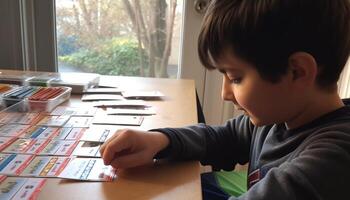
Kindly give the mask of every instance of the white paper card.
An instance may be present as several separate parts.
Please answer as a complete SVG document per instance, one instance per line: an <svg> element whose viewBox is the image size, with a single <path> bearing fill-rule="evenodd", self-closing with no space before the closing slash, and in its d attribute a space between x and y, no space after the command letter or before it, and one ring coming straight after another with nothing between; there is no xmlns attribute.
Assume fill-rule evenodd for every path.
<svg viewBox="0 0 350 200"><path fill-rule="evenodd" d="M101 115L94 118L93 124L108 125L130 125L137 126L141 125L142 121L143 121L144 117L140 116L128 116L110 115Z"/></svg>
<svg viewBox="0 0 350 200"><path fill-rule="evenodd" d="M39 193L46 182L46 179L42 178L28 178L24 184L21 188L15 195L12 199L13 200L32 200L36 199L39 194Z"/></svg>
<svg viewBox="0 0 350 200"><path fill-rule="evenodd" d="M59 176L61 178L80 180L89 181L112 181L116 178L116 174L114 169L110 166L107 166L103 164L103 160L98 158L73 158Z"/></svg>

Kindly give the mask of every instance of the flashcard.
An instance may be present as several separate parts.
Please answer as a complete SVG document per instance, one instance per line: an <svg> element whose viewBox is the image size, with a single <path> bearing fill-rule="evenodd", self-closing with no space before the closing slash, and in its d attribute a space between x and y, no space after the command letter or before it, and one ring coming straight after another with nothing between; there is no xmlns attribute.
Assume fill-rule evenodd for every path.
<svg viewBox="0 0 350 200"><path fill-rule="evenodd" d="M40 133L42 134L40 134L35 138L42 139L50 139L57 135L57 133L59 130L59 128L55 127L39 127L45 130Z"/></svg>
<svg viewBox="0 0 350 200"><path fill-rule="evenodd" d="M13 137L0 137L0 151L1 151L7 147L14 142L17 138Z"/></svg>
<svg viewBox="0 0 350 200"><path fill-rule="evenodd" d="M16 154L6 154L0 153L0 171L8 165L8 163L10 163L16 156Z"/></svg>
<svg viewBox="0 0 350 200"><path fill-rule="evenodd" d="M10 113L14 115L12 119L7 123L16 124L24 124L33 125L37 123L37 122L41 120L42 116L40 113Z"/></svg>
<svg viewBox="0 0 350 200"><path fill-rule="evenodd" d="M56 135L54 135L52 139L59 140L64 140L70 132L71 132L72 128L64 127L63 128L59 128L57 132L56 131Z"/></svg>
<svg viewBox="0 0 350 200"><path fill-rule="evenodd" d="M20 138L13 142L13 143L3 150L4 153L25 153L36 141L35 139L25 138Z"/></svg>
<svg viewBox="0 0 350 200"><path fill-rule="evenodd" d="M149 107L151 106L147 105L146 101L142 100L121 100L119 101L99 101L94 103L93 105L96 107L106 107L123 108L142 108Z"/></svg>
<svg viewBox="0 0 350 200"><path fill-rule="evenodd" d="M49 162L51 157L47 156L36 156L30 163L23 171L21 174L21 176L32 176L37 177L42 171Z"/></svg>
<svg viewBox="0 0 350 200"><path fill-rule="evenodd" d="M20 175L25 168L27 167L30 162L34 157L34 155L32 155L16 154L18 155L12 154L8 159L0 164L1 171L0 170L0 174L5 175ZM3 167L1 165L5 165L7 166ZM11 160L8 160L9 159Z"/></svg>
<svg viewBox="0 0 350 200"><path fill-rule="evenodd" d="M150 108L137 109L133 109L115 108L108 108L107 110L107 114L110 115L155 115L156 113L156 111L154 109L150 107Z"/></svg>
<svg viewBox="0 0 350 200"><path fill-rule="evenodd" d="M10 200L20 189L23 186L27 179L26 178L12 177L6 177L1 179L0 182L0 199L3 200Z"/></svg>
<svg viewBox="0 0 350 200"><path fill-rule="evenodd" d="M35 155L39 153L47 146L50 141L51 140L43 139L34 139L35 143L24 153L27 154L33 154Z"/></svg>
<svg viewBox="0 0 350 200"><path fill-rule="evenodd" d="M123 90L116 88L89 88L82 93L87 94L120 94L124 91Z"/></svg>
<svg viewBox="0 0 350 200"><path fill-rule="evenodd" d="M31 127L30 127L24 131L21 135L17 136L20 138L35 138L45 130L45 128L43 127L37 127L33 126Z"/></svg>
<svg viewBox="0 0 350 200"><path fill-rule="evenodd" d="M29 126L31 125L27 125L11 124L7 124L5 125L0 127L0 136L12 137L16 137L20 135L26 130L31 127Z"/></svg>
<svg viewBox="0 0 350 200"><path fill-rule="evenodd" d="M66 136L65 140L79 140L87 129L85 128L71 128L71 129L70 133Z"/></svg>
<svg viewBox="0 0 350 200"><path fill-rule="evenodd" d="M23 134L18 137L23 138L32 138L45 139L49 139L55 136L59 130L59 128L43 126L33 126L26 130Z"/></svg>
<svg viewBox="0 0 350 200"><path fill-rule="evenodd" d="M164 96L164 94L159 91L124 91L126 92L122 92L123 97L126 98L145 99L148 99L159 98Z"/></svg>
<svg viewBox="0 0 350 200"><path fill-rule="evenodd" d="M48 163L39 175L41 177L56 177L59 175L69 162L71 158L69 157L51 157L49 162Z"/></svg>
<svg viewBox="0 0 350 200"><path fill-rule="evenodd" d="M59 176L60 178L71 179L89 181L113 181L116 177L116 173L114 169L110 166L108 166L104 165L103 160L99 158L73 158Z"/></svg>
<svg viewBox="0 0 350 200"><path fill-rule="evenodd" d="M61 171L62 171L69 161L71 159L68 157L46 156L36 156L21 174L21 176L25 176L44 177L57 177Z"/></svg>
<svg viewBox="0 0 350 200"><path fill-rule="evenodd" d="M81 116L94 116L97 110L97 108L91 107L85 106L87 107L72 107L62 106L58 106L55 110L50 113L50 115L64 115Z"/></svg>
<svg viewBox="0 0 350 200"><path fill-rule="evenodd" d="M9 123L13 120L19 117L19 113L17 112L4 112L0 114L0 123L4 124L8 124Z"/></svg>
<svg viewBox="0 0 350 200"><path fill-rule="evenodd" d="M98 142L82 141L81 140L73 152L72 154L73 156L90 157L100 157L99 149L100 149L102 143Z"/></svg>
<svg viewBox="0 0 350 200"><path fill-rule="evenodd" d="M51 140L46 147L38 154L41 155L52 155L63 156L67 156L71 155L71 154L79 142L80 141L76 141L56 140Z"/></svg>
<svg viewBox="0 0 350 200"><path fill-rule="evenodd" d="M60 146L55 154L55 155L60 156L67 156L71 155L71 154L77 145L79 141L61 141L61 145Z"/></svg>
<svg viewBox="0 0 350 200"><path fill-rule="evenodd" d="M83 135L80 139L82 141L102 142L105 142L109 136L109 135L113 135L118 129L119 128L104 126L93 126L95 127L90 127Z"/></svg>
<svg viewBox="0 0 350 200"><path fill-rule="evenodd" d="M119 95L111 94L86 94L82 96L81 100L84 101L92 101L109 100L122 100L124 99L123 96Z"/></svg>
<svg viewBox="0 0 350 200"><path fill-rule="evenodd" d="M66 127L70 127L85 128L89 127L93 119L93 117L78 117L72 116L74 117L71 117L69 121L63 126Z"/></svg>
<svg viewBox="0 0 350 200"><path fill-rule="evenodd" d="M47 126L54 126L61 127L69 120L70 116L45 116L38 124L38 125Z"/></svg>
<svg viewBox="0 0 350 200"><path fill-rule="evenodd" d="M55 155L55 154L61 146L63 142L63 140L52 140L52 142L51 140L47 146L46 144L46 147L38 154L41 155Z"/></svg>
<svg viewBox="0 0 350 200"><path fill-rule="evenodd" d="M46 182L46 179L42 178L28 178L24 184L21 188L15 195L11 200L32 200L36 199L40 192Z"/></svg>
<svg viewBox="0 0 350 200"><path fill-rule="evenodd" d="M94 118L93 124L108 125L125 125L136 126L140 126L144 118L145 117L139 116L127 116L109 115L101 115Z"/></svg>

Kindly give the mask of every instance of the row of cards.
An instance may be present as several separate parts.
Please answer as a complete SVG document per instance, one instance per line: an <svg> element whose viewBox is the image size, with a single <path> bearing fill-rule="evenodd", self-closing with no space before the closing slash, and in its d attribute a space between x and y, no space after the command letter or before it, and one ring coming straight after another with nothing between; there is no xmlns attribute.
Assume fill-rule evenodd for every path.
<svg viewBox="0 0 350 200"><path fill-rule="evenodd" d="M33 178L13 177L9 177L2 175L0 175L0 199L3 200L31 200L36 199L43 186L44 186L46 182L46 178Z"/></svg>
<svg viewBox="0 0 350 200"><path fill-rule="evenodd" d="M1 144L2 149L2 153L24 154L35 155L50 155L63 156L67 156L74 155L72 156L91 157L100 157L99 150L101 146L101 142L82 141L68 140L61 140L39 139L19 139L3 137L0 137Z"/></svg>
<svg viewBox="0 0 350 200"><path fill-rule="evenodd" d="M53 115L42 115L39 113L24 113L20 116L18 113L9 114L7 115L11 115L13 120L10 118L0 116L0 124L15 124L16 126L25 125L34 125L56 127L82 127L80 128L88 127L92 124L113 125L123 125L140 126L144 118L143 116L139 116L117 115L119 116L105 114L99 115L94 116L96 117L75 116L63 115L59 116ZM155 113L151 110L147 110L148 113ZM113 110L108 112L114 112ZM18 116L15 118L14 116Z"/></svg>
<svg viewBox="0 0 350 200"><path fill-rule="evenodd" d="M22 138L39 139L66 140L74 140L98 142L105 142L109 138L113 136L116 131L121 128L114 126L93 126L89 128L62 128L41 126L17 125L10 124L0 127L0 150L12 139Z"/></svg>
<svg viewBox="0 0 350 200"><path fill-rule="evenodd" d="M0 154L0 174L8 176L36 177L55 177L69 179L91 181L113 181L116 177L116 173L113 167L104 165L102 158L83 158L71 157L49 156L38 156L19 154Z"/></svg>

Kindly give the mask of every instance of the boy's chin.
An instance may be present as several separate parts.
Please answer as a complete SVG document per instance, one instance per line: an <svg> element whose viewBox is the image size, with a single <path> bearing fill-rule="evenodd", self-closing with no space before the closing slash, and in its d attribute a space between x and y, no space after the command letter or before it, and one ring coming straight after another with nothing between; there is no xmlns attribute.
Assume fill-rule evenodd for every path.
<svg viewBox="0 0 350 200"><path fill-rule="evenodd" d="M256 118L250 117L250 118L251 123L255 126L256 126L260 127L258 126L264 126L274 124L272 122L268 122L261 120L260 120Z"/></svg>

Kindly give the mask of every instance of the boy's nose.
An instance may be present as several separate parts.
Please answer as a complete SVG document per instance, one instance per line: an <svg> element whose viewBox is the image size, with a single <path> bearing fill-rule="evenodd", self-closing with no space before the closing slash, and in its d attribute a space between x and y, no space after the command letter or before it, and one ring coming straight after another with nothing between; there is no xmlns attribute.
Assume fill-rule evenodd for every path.
<svg viewBox="0 0 350 200"><path fill-rule="evenodd" d="M226 101L231 101L236 104L236 100L234 94L234 92L231 86L230 81L226 74L225 74L223 78L222 91L222 99Z"/></svg>

